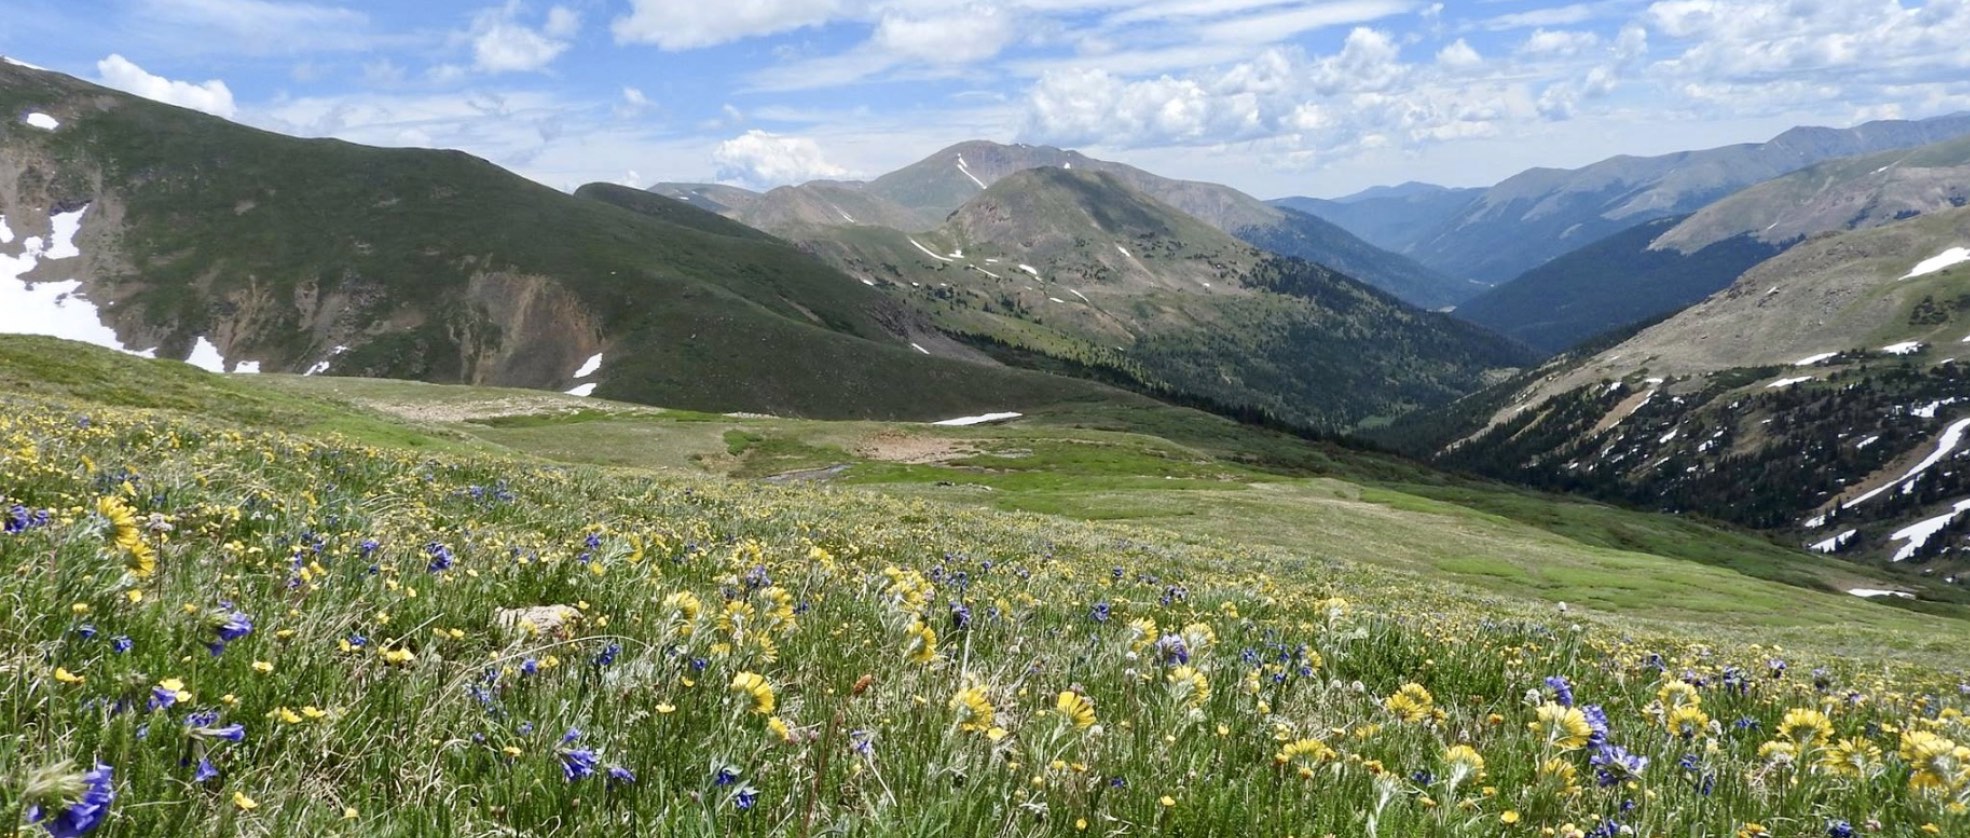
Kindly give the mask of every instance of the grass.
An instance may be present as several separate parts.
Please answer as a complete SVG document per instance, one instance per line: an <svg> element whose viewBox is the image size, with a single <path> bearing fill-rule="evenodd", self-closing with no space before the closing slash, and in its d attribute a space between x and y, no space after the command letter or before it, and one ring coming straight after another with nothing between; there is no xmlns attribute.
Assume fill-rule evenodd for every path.
<svg viewBox="0 0 1970 838"><path fill-rule="evenodd" d="M66 809L100 763L115 794L99 834L1110 834L1579 835L1602 828L1645 834L1822 834L1830 821L1878 820L1885 836L1960 830L1970 774L1959 770L1961 623L1751 579L1726 568L1595 546L1463 505L1356 483L1245 470L1165 439L1042 425L950 429L686 415L552 397L525 418L431 421L513 401L512 392L427 392L424 387L196 375L172 391L212 410L118 405L134 392L84 380L0 397L0 494L22 507L0 540L0 593L19 616L0 631L0 818ZM549 434L560 446L618 448L614 433L662 433L646 454L696 440L727 468L746 470L763 451L858 450L846 440L965 442L932 463L856 463L868 486L774 487L702 472L707 461L668 451L655 468L570 465L478 438L454 454L279 429L306 413L383 423L425 408L401 433ZM1591 745L1573 702L1605 711L1608 750ZM161 375L162 364L115 358L106 375ZM1542 594L1579 592L1573 612L1559 616ZM224 405L255 393L283 410ZM1057 504L1048 516L987 507ZM501 616L504 609L542 609L530 624Z"/></svg>

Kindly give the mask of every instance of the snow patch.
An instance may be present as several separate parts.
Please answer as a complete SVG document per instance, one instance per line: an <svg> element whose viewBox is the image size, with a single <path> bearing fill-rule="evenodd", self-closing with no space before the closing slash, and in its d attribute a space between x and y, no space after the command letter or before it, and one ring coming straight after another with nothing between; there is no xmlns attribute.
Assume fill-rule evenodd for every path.
<svg viewBox="0 0 1970 838"><path fill-rule="evenodd" d="M1831 554L1839 551L1858 533L1858 529L1849 529L1835 536L1813 544L1808 549L1819 553Z"/></svg>
<svg viewBox="0 0 1970 838"><path fill-rule="evenodd" d="M1876 442L1880 439L1880 435L1871 435L1859 441L1854 448L1857 450L1862 450Z"/></svg>
<svg viewBox="0 0 1970 838"><path fill-rule="evenodd" d="M1023 264L1015 265L1018 269L1036 277L1040 275L1037 269L1029 265Z"/></svg>
<svg viewBox="0 0 1970 838"><path fill-rule="evenodd" d="M1123 256L1133 258L1129 251L1118 243L1115 247Z"/></svg>
<svg viewBox="0 0 1970 838"><path fill-rule="evenodd" d="M969 416L933 422L931 424L941 426L966 426L1004 421L1020 417L1022 413L1012 412L998 412L973 416Z"/></svg>
<svg viewBox="0 0 1970 838"><path fill-rule="evenodd" d="M936 253L923 245L913 238L909 238L910 243L926 255L943 262L951 262L952 260Z"/></svg>
<svg viewBox="0 0 1970 838"><path fill-rule="evenodd" d="M73 241L87 207L67 213L57 213L51 217L52 235L46 240L36 235L22 239L22 251L18 256L0 255L0 333L42 335L93 344L144 357L154 357L154 349L136 350L125 346L103 322L98 307L83 295L79 279L30 283L22 277L45 262L81 255ZM0 222L0 243L12 243L14 234Z"/></svg>
<svg viewBox="0 0 1970 838"><path fill-rule="evenodd" d="M602 363L604 357L603 353L597 353L591 357L574 373L573 377L577 379L588 377L598 371Z"/></svg>
<svg viewBox="0 0 1970 838"><path fill-rule="evenodd" d="M4 214L0 214L0 244L10 244L14 239L14 234L11 229L7 226Z"/></svg>
<svg viewBox="0 0 1970 838"><path fill-rule="evenodd" d="M1673 429L1658 439L1658 444L1665 444L1670 442L1678 436L1679 430Z"/></svg>
<svg viewBox="0 0 1970 838"><path fill-rule="evenodd" d="M1838 356L1838 352L1825 352L1806 357L1794 362L1794 366L1811 366Z"/></svg>
<svg viewBox="0 0 1970 838"><path fill-rule="evenodd" d="M1082 292L1070 288L1068 291L1081 299L1085 302L1091 302Z"/></svg>
<svg viewBox="0 0 1970 838"><path fill-rule="evenodd" d="M1907 541L1890 560L1899 562L1913 557L1917 551L1926 544L1927 540L1948 525L1959 514L1970 509L1970 498L1956 503L1949 512L1916 523L1890 534L1890 539L1894 541Z"/></svg>
<svg viewBox="0 0 1970 838"><path fill-rule="evenodd" d="M212 372L219 373L225 372L225 360L216 346L203 336L198 336L195 341L195 345L184 363Z"/></svg>
<svg viewBox="0 0 1970 838"><path fill-rule="evenodd" d="M916 343L912 342L910 346L917 351L923 354L927 355L931 354L928 350Z"/></svg>
<svg viewBox="0 0 1970 838"><path fill-rule="evenodd" d="M1065 303L1065 300L1055 297L1050 297L1048 298L1051 302L1058 303Z"/></svg>
<svg viewBox="0 0 1970 838"><path fill-rule="evenodd" d="M575 387L565 391L564 394L582 397L590 397L598 385L595 383L587 383Z"/></svg>
<svg viewBox="0 0 1970 838"><path fill-rule="evenodd" d="M49 131L57 130L61 123L55 118L44 113L32 112L24 116L23 121L30 126Z"/></svg>
<svg viewBox="0 0 1970 838"><path fill-rule="evenodd" d="M236 364L233 372L236 374L256 374L260 373L260 362L256 361L241 361Z"/></svg>
<svg viewBox="0 0 1970 838"><path fill-rule="evenodd" d="M1922 349L1925 344L1920 341L1906 341L1882 347L1880 351L1894 355L1905 355L1912 354Z"/></svg>
<svg viewBox="0 0 1970 838"><path fill-rule="evenodd" d="M865 278L860 280L865 285L873 287L877 285L875 282Z"/></svg>
<svg viewBox="0 0 1970 838"><path fill-rule="evenodd" d="M1891 596L1909 599L1916 599L1915 595L1908 592L1888 590L1856 588L1848 591L1852 595L1864 598L1871 598L1885 596Z"/></svg>
<svg viewBox="0 0 1970 838"><path fill-rule="evenodd" d="M1814 376L1802 376L1798 377L1784 378L1773 382L1767 385L1767 389L1776 388L1781 388L1790 386L1805 382L1814 380Z"/></svg>
<svg viewBox="0 0 1970 838"><path fill-rule="evenodd" d="M1920 262L1907 274L1900 278L1906 279L1940 271L1957 264L1970 261L1970 248L1960 247L1952 247L1935 256Z"/></svg>
<svg viewBox="0 0 1970 838"><path fill-rule="evenodd" d="M305 376L311 376L318 375L327 371L331 362L328 360L323 360L315 363L302 373Z"/></svg>
<svg viewBox="0 0 1970 838"><path fill-rule="evenodd" d="M1949 426L1938 441L1936 449L1920 462L1911 468L1901 477L1843 504L1843 508L1851 508L1895 486L1905 484L1919 476L1929 468L1940 462L1954 451L1962 441L1966 429L1970 429L1970 419L1961 419Z"/></svg>
<svg viewBox="0 0 1970 838"><path fill-rule="evenodd" d="M958 170L971 180L981 189L987 188L985 183L969 171L968 167L962 155L957 156L957 166Z"/></svg>

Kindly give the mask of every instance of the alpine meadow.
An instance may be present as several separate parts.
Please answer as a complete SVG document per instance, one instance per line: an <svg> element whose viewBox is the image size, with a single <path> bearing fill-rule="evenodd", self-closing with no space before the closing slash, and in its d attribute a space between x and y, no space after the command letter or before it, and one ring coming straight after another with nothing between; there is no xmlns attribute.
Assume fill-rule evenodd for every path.
<svg viewBox="0 0 1970 838"><path fill-rule="evenodd" d="M1252 838L1921 838L1970 831L1970 150L1970 4L1959 0L1637 0L976 0L444 0L416 5L350 0L7 1L0 11L0 608L0 824L26 836L1248 836Z"/></svg>

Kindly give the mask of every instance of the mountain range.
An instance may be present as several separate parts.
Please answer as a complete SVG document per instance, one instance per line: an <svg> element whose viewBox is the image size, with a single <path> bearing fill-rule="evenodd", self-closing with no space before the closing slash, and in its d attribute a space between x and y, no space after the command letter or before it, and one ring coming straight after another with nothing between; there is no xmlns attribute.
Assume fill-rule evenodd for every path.
<svg viewBox="0 0 1970 838"><path fill-rule="evenodd" d="M1281 255L1300 258L1334 269L1428 309L1452 305L1482 290L1481 286L1459 281L1370 244L1334 224L1299 211L1273 206L1227 186L1167 178L1132 167L1052 147L972 141L950 146L908 166L864 182L818 181L757 193L707 184L659 183L649 189L798 241L839 226L870 225L915 232L936 228L952 212L1003 177L1028 169L1049 167L1108 173L1140 193L1165 203L1224 232Z"/></svg>

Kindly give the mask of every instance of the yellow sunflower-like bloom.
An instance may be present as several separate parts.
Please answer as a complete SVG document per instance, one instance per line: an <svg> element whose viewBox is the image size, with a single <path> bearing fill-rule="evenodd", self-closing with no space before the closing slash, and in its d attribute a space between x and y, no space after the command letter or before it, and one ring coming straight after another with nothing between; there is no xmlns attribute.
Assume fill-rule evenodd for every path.
<svg viewBox="0 0 1970 838"><path fill-rule="evenodd" d="M1430 718L1434 707L1433 696L1422 686L1413 682L1404 684L1384 701L1384 707L1404 722L1418 722Z"/></svg>
<svg viewBox="0 0 1970 838"><path fill-rule="evenodd" d="M996 711L982 688L975 686L970 686L961 690L953 696L949 702L949 706L956 714L960 729L969 732L983 732L991 729Z"/></svg>
<svg viewBox="0 0 1970 838"><path fill-rule="evenodd" d="M1300 739L1286 744L1274 755L1275 764L1284 767L1291 767L1297 775L1303 778L1312 778L1316 766L1336 758L1336 752L1329 746L1317 739Z"/></svg>
<svg viewBox="0 0 1970 838"><path fill-rule="evenodd" d="M1071 721L1077 728L1085 729L1093 725L1096 719L1093 702L1085 696L1073 691L1063 691L1058 696L1055 707L1057 712Z"/></svg>
<svg viewBox="0 0 1970 838"><path fill-rule="evenodd" d="M1778 733L1797 744L1802 750L1811 746L1831 739L1833 732L1830 722L1823 713L1812 709L1790 709L1785 713L1778 729Z"/></svg>
<svg viewBox="0 0 1970 838"><path fill-rule="evenodd" d="M729 688L732 692L749 698L752 704L752 711L761 715L771 715L776 707L775 693L770 683L761 675L748 671L743 671L734 676Z"/></svg>
<svg viewBox="0 0 1970 838"><path fill-rule="evenodd" d="M1847 738L1838 741L1822 753L1819 762L1822 768L1833 774L1852 777L1862 777L1871 776L1878 766L1881 756L1881 749L1865 739Z"/></svg>
<svg viewBox="0 0 1970 838"><path fill-rule="evenodd" d="M1535 721L1528 723L1528 728L1547 742L1558 748L1569 750L1583 747L1591 738L1592 728L1582 710L1575 707L1564 707L1555 703L1548 702L1537 709Z"/></svg>
<svg viewBox="0 0 1970 838"><path fill-rule="evenodd" d="M139 578L149 577L155 572L156 560L154 549L142 540L142 532L137 522L134 510L120 498L113 496L104 496L97 500L97 513L107 521L110 527L109 538L114 547L124 555L127 568L131 574Z"/></svg>
<svg viewBox="0 0 1970 838"><path fill-rule="evenodd" d="M907 630L903 651L907 660L917 664L929 664L937 658L937 632L931 627L918 618Z"/></svg>
<svg viewBox="0 0 1970 838"><path fill-rule="evenodd" d="M1703 734L1710 723L1710 717L1698 704L1685 704L1676 707L1670 711L1664 722L1668 731L1674 735L1689 739Z"/></svg>

